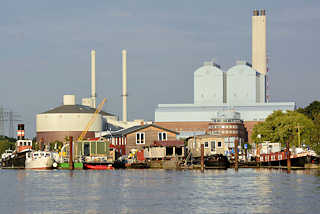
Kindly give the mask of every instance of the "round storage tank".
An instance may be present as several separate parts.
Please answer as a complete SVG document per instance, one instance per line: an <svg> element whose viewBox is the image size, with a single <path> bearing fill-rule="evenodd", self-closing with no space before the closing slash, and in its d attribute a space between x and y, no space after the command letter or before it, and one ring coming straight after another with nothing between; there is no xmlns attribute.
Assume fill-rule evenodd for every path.
<svg viewBox="0 0 320 214"><path fill-rule="evenodd" d="M77 139L85 129L88 123L94 115L96 109L81 105L70 105L72 102L72 97L64 97L69 105L64 105L60 106L56 108L40 114L36 116L37 142L42 141L46 143L57 141L65 141L66 137L71 136L75 139ZM100 113L90 127L85 137L86 138L91 138L95 137L95 132L103 130L103 119Z"/></svg>

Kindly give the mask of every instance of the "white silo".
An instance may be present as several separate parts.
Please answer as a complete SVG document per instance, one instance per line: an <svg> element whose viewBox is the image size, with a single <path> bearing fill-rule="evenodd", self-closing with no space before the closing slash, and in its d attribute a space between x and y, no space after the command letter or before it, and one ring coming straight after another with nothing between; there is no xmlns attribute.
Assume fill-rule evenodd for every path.
<svg viewBox="0 0 320 214"><path fill-rule="evenodd" d="M194 103L197 104L207 104L218 105L224 103L224 94L223 85L224 73L220 68L220 66L216 64L212 61L208 62L204 62L204 65L196 70L194 73Z"/></svg>
<svg viewBox="0 0 320 214"><path fill-rule="evenodd" d="M36 115L36 123L37 139L39 142L42 138L45 143L52 142L56 140L60 141L64 141L65 137L72 136L77 139L85 128L93 116L96 109L87 106L81 105L77 105L75 102L75 95L65 95L63 99L64 101L63 105L59 106L55 108L42 113ZM96 118L96 119L89 129L86 136L91 138L95 136L95 132L103 131L103 114L108 114L102 111Z"/></svg>

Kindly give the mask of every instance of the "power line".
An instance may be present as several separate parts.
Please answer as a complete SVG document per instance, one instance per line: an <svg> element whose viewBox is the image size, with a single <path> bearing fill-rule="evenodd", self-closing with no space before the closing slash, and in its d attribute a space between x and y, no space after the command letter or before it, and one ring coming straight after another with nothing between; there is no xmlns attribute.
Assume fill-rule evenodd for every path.
<svg viewBox="0 0 320 214"><path fill-rule="evenodd" d="M6 121L8 124L9 132L8 136L12 138L15 136L15 128L16 122L22 121L17 118L20 118L21 116L15 112L14 112L11 110L6 111L1 105L0 110L0 135L4 136L5 134Z"/></svg>

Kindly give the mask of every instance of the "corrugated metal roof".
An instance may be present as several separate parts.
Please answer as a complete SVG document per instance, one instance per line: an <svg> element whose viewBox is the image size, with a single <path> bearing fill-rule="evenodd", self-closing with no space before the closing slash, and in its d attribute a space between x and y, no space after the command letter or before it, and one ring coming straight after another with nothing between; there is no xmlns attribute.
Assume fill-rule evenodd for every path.
<svg viewBox="0 0 320 214"><path fill-rule="evenodd" d="M48 111L41 113L42 114L59 113L93 113L97 110L95 108L87 107L89 106L80 105L76 104L78 105L62 105ZM115 115L102 111L99 113L104 116L113 116Z"/></svg>
<svg viewBox="0 0 320 214"><path fill-rule="evenodd" d="M154 124L147 124L145 125L141 125L135 126L125 129L120 130L112 133L112 136L124 136L131 133L147 128L151 126L170 132L177 134L179 134L180 133L161 127ZM111 134L107 134L107 135L104 136L106 137L111 136Z"/></svg>

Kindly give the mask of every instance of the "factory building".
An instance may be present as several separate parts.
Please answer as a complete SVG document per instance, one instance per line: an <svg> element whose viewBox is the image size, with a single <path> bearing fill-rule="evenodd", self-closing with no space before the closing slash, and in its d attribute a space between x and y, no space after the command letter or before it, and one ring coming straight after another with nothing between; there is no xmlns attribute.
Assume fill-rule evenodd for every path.
<svg viewBox="0 0 320 214"><path fill-rule="evenodd" d="M77 139L85 128L93 116L96 109L88 106L76 104L74 95L64 95L63 105L57 107L39 114L36 117L37 139L38 142L42 141L45 143L49 143L57 140L63 142L64 142L66 137L72 136ZM95 137L95 132L104 131L107 118L112 118L116 116L102 111L97 116L94 122L90 127L85 137L86 138L91 138Z"/></svg>
<svg viewBox="0 0 320 214"><path fill-rule="evenodd" d="M64 142L67 136L72 136L76 140L86 128L87 124L93 117L96 110L96 83L95 76L96 72L95 67L95 58L96 54L95 50L91 50L91 96L86 98L82 98L82 104L76 104L75 99L75 95L64 95L63 100L63 105L36 115L36 119L37 141L47 143L58 141ZM84 138L92 138L112 131L116 131L134 126L147 124L151 123L141 120L127 121L127 77L126 50L122 50L122 54L123 90L123 120L119 121L117 116L103 111L98 114L94 122L90 127Z"/></svg>
<svg viewBox="0 0 320 214"><path fill-rule="evenodd" d="M209 62L205 62L203 66L197 69L194 73L194 104L159 104L155 111L155 123L160 126L180 132L182 136L187 136L193 132L207 132L209 124L211 123L213 118L218 118L219 112L238 112L242 121L243 121L248 133L248 141L251 142L251 135L254 124L262 121L275 110L295 110L295 102L267 102L266 89L267 62L266 53L266 15L265 10L257 11L256 9L253 13L252 22L252 65L244 61L237 61L236 65L225 71L222 70L220 66L213 61Z"/></svg>

